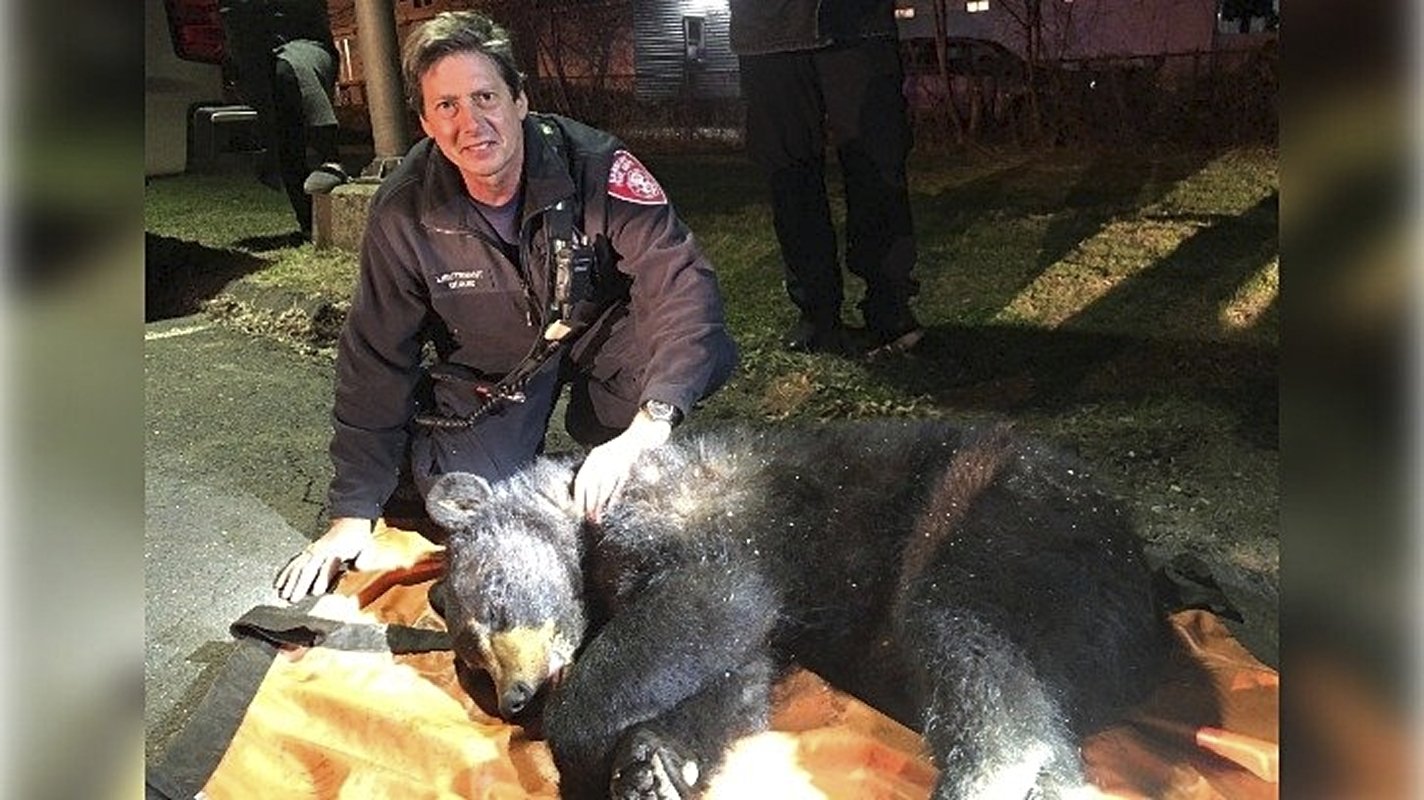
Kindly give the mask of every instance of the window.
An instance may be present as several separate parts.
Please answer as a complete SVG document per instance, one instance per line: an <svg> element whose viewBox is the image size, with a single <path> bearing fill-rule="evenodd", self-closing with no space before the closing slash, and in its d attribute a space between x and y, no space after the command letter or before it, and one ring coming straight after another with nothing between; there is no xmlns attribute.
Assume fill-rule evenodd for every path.
<svg viewBox="0 0 1424 800"><path fill-rule="evenodd" d="M977 13L989 11L989 0L969 0L966 4L966 11L969 13Z"/></svg>
<svg viewBox="0 0 1424 800"><path fill-rule="evenodd" d="M1279 30L1279 0L1220 0L1218 11L1218 30L1222 33L1256 33Z"/></svg>
<svg viewBox="0 0 1424 800"><path fill-rule="evenodd" d="M702 62L705 57L706 40L705 35L705 20L703 16L683 16L683 24L685 47L685 60L689 62Z"/></svg>

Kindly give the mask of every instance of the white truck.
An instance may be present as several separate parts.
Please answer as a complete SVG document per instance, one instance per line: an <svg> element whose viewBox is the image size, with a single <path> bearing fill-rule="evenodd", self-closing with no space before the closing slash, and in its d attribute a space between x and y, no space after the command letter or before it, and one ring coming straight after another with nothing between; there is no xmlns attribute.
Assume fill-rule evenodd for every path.
<svg viewBox="0 0 1424 800"><path fill-rule="evenodd" d="M232 93L224 85L222 67L224 40L216 0L145 0L145 176L177 174L196 166L210 166L226 155L251 152L257 145L255 133L256 111L234 100Z"/></svg>

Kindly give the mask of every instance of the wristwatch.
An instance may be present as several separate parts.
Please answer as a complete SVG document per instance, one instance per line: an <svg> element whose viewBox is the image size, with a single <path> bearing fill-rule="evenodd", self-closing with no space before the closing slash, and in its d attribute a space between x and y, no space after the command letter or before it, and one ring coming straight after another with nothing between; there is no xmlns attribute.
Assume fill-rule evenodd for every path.
<svg viewBox="0 0 1424 800"><path fill-rule="evenodd" d="M668 422L670 426L676 427L682 420L684 414L675 406L668 402L656 399L649 399L642 404L640 411L652 420Z"/></svg>

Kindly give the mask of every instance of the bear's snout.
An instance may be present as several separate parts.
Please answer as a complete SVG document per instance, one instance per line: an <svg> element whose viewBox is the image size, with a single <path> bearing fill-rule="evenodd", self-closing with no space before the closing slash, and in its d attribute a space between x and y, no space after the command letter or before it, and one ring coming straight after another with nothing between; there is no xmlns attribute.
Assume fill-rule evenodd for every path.
<svg viewBox="0 0 1424 800"><path fill-rule="evenodd" d="M522 626L490 634L483 662L495 685L495 697L501 718L510 720L522 712L526 713L546 682L568 663L568 648L559 634L552 621L536 627Z"/></svg>
<svg viewBox="0 0 1424 800"><path fill-rule="evenodd" d="M523 711L535 694L536 689L524 681L516 681L505 691L499 697L499 707L501 716L507 720L512 718Z"/></svg>

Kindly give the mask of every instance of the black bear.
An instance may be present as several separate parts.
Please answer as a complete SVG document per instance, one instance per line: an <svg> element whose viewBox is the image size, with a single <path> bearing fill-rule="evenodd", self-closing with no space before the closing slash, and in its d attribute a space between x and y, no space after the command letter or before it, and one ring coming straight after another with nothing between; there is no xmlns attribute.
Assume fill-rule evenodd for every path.
<svg viewBox="0 0 1424 800"><path fill-rule="evenodd" d="M1127 513L1093 481L1081 463L1052 448L1009 435L1003 427L965 428L942 422L880 422L803 429L739 430L693 435L643 456L615 504L597 526L586 524L571 500L574 461L549 457L494 487L471 475L447 475L426 500L433 519L449 531L444 612L459 660L491 676L503 717L515 717L540 694L544 727L566 798L694 797L705 787L732 741L767 725L770 686L792 661L923 732L939 772L935 798L1058 797L1084 782L1077 739L1150 688L1170 641Z"/></svg>

